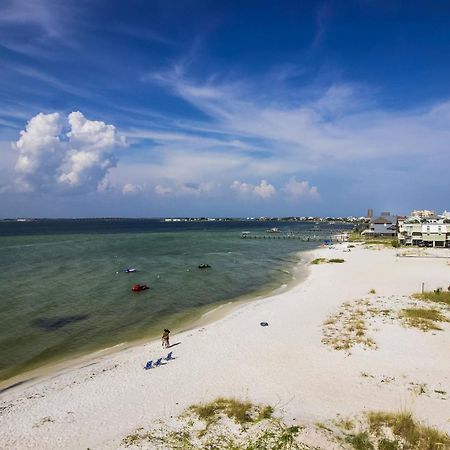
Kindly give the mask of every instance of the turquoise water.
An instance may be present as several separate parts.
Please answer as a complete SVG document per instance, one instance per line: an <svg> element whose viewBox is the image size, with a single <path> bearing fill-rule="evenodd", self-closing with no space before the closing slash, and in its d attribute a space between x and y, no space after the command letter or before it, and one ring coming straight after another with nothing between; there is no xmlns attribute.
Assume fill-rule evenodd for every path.
<svg viewBox="0 0 450 450"><path fill-rule="evenodd" d="M45 226L17 224L19 232L14 236L14 226L0 227L0 379L6 379L21 372L53 362L136 339L159 335L164 327L176 329L201 314L208 305L213 306L251 293L268 291L292 280L291 269L298 260L297 252L311 248L318 244L299 240L249 240L240 238L240 232L250 228L248 223L212 225L165 225L158 222L120 224L120 230L108 223L77 223L66 222L62 228L49 221ZM149 290L137 293L131 291L132 284L145 283L151 286ZM251 232L264 234L268 225L252 225ZM308 236L310 225L296 224L297 230ZM122 272L125 267L136 267L138 272L129 274ZM203 262L211 265L211 269L199 270L197 266ZM331 230L324 230L324 235L330 234Z"/></svg>

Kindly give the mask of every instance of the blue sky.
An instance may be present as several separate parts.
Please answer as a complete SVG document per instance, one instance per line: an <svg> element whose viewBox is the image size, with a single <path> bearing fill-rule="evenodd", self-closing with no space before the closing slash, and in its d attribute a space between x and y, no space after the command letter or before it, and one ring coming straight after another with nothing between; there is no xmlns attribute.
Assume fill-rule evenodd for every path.
<svg viewBox="0 0 450 450"><path fill-rule="evenodd" d="M167 216L362 215L369 209L406 213L415 208L450 209L450 5L445 1L231 1L67 0L0 0L0 218L11 217Z"/></svg>

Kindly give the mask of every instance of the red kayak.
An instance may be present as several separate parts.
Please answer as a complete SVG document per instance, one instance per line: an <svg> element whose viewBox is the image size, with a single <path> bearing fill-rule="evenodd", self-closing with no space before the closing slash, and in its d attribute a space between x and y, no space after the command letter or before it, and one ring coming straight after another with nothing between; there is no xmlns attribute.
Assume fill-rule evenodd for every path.
<svg viewBox="0 0 450 450"><path fill-rule="evenodd" d="M145 284L137 284L133 286L131 290L134 292L137 292L149 289L149 286Z"/></svg>

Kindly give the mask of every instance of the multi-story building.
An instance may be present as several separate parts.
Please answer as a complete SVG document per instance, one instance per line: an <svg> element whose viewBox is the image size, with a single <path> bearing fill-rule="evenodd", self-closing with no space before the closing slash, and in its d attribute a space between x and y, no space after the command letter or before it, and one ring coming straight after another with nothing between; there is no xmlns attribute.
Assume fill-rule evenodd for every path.
<svg viewBox="0 0 450 450"><path fill-rule="evenodd" d="M440 223L428 223L422 224L422 240L425 246L442 247L450 246L450 227L442 222Z"/></svg>
<svg viewBox="0 0 450 450"><path fill-rule="evenodd" d="M446 219L437 217L433 215L426 218L422 218L418 216L411 216L405 220L399 221L398 224L398 240L401 245L414 245L434 247L450 247L450 223L446 223Z"/></svg>
<svg viewBox="0 0 450 450"><path fill-rule="evenodd" d="M414 217L427 218L433 216L435 216L435 212L430 210L415 210L411 212L410 216Z"/></svg>
<svg viewBox="0 0 450 450"><path fill-rule="evenodd" d="M389 213L383 213L386 214L374 219L372 219L369 225L369 228L361 233L362 235L383 236L396 236L396 231L397 217L389 215Z"/></svg>

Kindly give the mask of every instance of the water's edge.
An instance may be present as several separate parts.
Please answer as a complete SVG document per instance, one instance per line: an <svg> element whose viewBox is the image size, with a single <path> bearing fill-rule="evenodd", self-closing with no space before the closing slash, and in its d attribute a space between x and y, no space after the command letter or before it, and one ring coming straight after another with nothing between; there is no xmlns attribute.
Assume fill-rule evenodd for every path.
<svg viewBox="0 0 450 450"><path fill-rule="evenodd" d="M234 298L199 308L194 308L190 317L180 323L178 328L172 330L172 334L179 334L202 327L221 320L248 304L266 299L289 291L305 281L309 274L308 264L313 258L314 248L295 252L296 261L286 267L293 275L291 281L276 288L268 287ZM92 364L96 361L147 343L154 343L159 340L159 335L152 333L136 339L98 350L76 354L72 354L69 358L51 362L34 369L20 373L0 382L0 394L6 391L25 384L38 383L44 379L51 378L81 367Z"/></svg>

